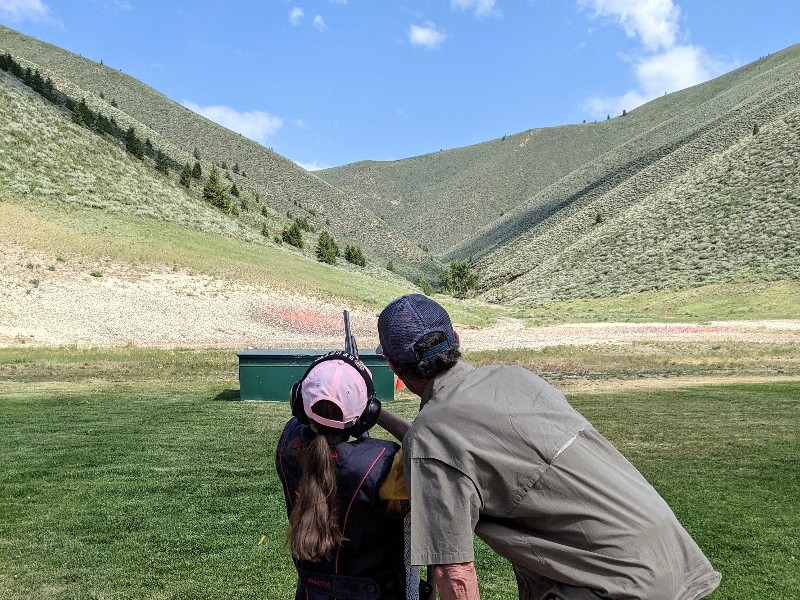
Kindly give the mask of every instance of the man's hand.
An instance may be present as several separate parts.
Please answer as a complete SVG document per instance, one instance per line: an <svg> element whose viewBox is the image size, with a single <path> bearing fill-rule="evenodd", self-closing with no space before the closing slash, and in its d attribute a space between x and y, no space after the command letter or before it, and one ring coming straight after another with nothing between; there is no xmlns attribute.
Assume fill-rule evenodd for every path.
<svg viewBox="0 0 800 600"><path fill-rule="evenodd" d="M432 579L432 583L438 591L440 600L480 600L479 591L474 562L461 563L438 565L433 566L433 575L428 578Z"/></svg>

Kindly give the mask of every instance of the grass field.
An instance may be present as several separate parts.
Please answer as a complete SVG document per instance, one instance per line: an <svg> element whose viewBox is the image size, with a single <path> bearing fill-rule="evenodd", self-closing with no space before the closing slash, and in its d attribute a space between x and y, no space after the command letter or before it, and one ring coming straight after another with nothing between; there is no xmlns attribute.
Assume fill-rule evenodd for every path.
<svg viewBox="0 0 800 600"><path fill-rule="evenodd" d="M235 353L220 351L158 351L135 349L109 350L0 350L0 456L3 466L0 499L0 599L55 598L292 598L294 573L283 543L286 521L281 491L273 466L274 447L289 410L285 404L238 402ZM797 431L800 377L796 383L695 387L632 393L570 394L569 399L649 478L724 576L714 599L793 599L800 586L800 514L797 510L800 437ZM515 598L509 567L478 541L476 559L483 598ZM414 417L417 401L403 393L391 406L407 418ZM501 357L536 366L546 359L541 352ZM567 364L570 352L549 349L549 363ZM470 356L478 364L498 357L483 353ZM598 362L597 373L617 368Z"/></svg>

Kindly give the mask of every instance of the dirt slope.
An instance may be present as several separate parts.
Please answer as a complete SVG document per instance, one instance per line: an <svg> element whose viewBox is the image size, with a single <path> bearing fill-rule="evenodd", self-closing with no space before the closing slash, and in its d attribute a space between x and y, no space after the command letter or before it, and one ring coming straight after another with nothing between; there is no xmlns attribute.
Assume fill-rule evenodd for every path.
<svg viewBox="0 0 800 600"><path fill-rule="evenodd" d="M82 346L120 346L204 348L335 348L342 344L341 310L350 308L353 328L362 350L375 346L377 313L337 305L300 295L289 296L266 289L163 268L72 261L55 263L52 257L37 255L15 245L0 246L0 347L77 345ZM629 324L623 323L575 324L525 329L519 321L506 320L490 328L458 327L464 349L485 350L504 348L541 348L546 346L636 342L646 340L679 341L729 340L778 343L800 343L800 321L750 321L697 324Z"/></svg>

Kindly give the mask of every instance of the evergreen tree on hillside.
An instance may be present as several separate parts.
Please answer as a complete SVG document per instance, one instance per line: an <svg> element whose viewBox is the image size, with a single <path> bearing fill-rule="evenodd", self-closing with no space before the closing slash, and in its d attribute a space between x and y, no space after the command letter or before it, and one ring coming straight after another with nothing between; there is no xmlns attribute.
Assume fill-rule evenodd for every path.
<svg viewBox="0 0 800 600"><path fill-rule="evenodd" d="M337 257L340 256L340 251L333 237L324 230L319 237L316 252L316 256L319 261L335 266Z"/></svg>
<svg viewBox="0 0 800 600"><path fill-rule="evenodd" d="M165 154L159 149L156 154L155 165L155 169L160 172L166 175L168 174L169 167L168 166L168 160Z"/></svg>
<svg viewBox="0 0 800 600"><path fill-rule="evenodd" d="M84 97L82 99L79 105L83 117L83 121L86 126L90 128L95 128L95 117L93 112L88 106Z"/></svg>
<svg viewBox="0 0 800 600"><path fill-rule="evenodd" d="M72 113L71 117L73 122L79 125L84 125L85 123L83 113L80 104L75 104L72 109Z"/></svg>
<svg viewBox="0 0 800 600"><path fill-rule="evenodd" d="M112 135L113 133L113 128L112 124L107 117L105 117L102 113L98 113L95 122L95 130L101 134Z"/></svg>
<svg viewBox="0 0 800 600"><path fill-rule="evenodd" d="M181 171L179 180L180 184L188 188L192 187L191 186L192 172L191 168L187 162Z"/></svg>
<svg viewBox="0 0 800 600"><path fill-rule="evenodd" d="M284 227L281 236L282 241L298 248L303 248L304 244L301 230L297 223L294 221L290 227Z"/></svg>
<svg viewBox="0 0 800 600"><path fill-rule="evenodd" d="M347 261L358 266L365 267L366 261L362 250L360 247L352 245L347 245L345 249L344 256Z"/></svg>
<svg viewBox="0 0 800 600"><path fill-rule="evenodd" d="M238 188L234 182L230 190L230 194L238 198L240 195Z"/></svg>
<svg viewBox="0 0 800 600"><path fill-rule="evenodd" d="M131 127L127 130L125 138L126 150L141 160L144 158L144 148L141 140L136 135L134 127Z"/></svg>
<svg viewBox="0 0 800 600"><path fill-rule="evenodd" d="M477 286L477 276L471 271L468 263L463 261L455 261L450 264L448 271L442 282L442 287L454 296L458 298L465 298L471 290Z"/></svg>
<svg viewBox="0 0 800 600"><path fill-rule="evenodd" d="M203 197L211 203L226 212L230 211L230 197L225 189L220 185L219 172L213 165L211 171L203 189Z"/></svg>
<svg viewBox="0 0 800 600"><path fill-rule="evenodd" d="M193 169L192 167L191 175L196 179L201 179L202 175L202 171L200 163L196 160Z"/></svg>

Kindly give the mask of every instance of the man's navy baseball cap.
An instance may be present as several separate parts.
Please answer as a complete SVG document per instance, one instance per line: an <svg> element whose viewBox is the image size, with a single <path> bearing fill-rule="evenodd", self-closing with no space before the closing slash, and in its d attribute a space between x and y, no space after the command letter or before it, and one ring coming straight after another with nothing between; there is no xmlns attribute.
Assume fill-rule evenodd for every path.
<svg viewBox="0 0 800 600"><path fill-rule="evenodd" d="M397 364L415 364L458 346L450 318L446 310L436 302L422 294L408 294L394 300L384 308L378 319L378 332L380 344L376 349L377 354L383 354L388 359ZM424 335L440 331L445 337L444 341L420 353L414 351L414 346Z"/></svg>

